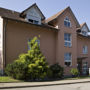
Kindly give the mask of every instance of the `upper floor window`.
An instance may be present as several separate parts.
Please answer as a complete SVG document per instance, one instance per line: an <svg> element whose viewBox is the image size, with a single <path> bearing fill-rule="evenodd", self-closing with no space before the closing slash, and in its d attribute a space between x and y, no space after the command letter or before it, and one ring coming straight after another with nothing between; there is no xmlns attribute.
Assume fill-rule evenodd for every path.
<svg viewBox="0 0 90 90"><path fill-rule="evenodd" d="M67 27L71 27L71 22L67 16L64 20L64 25Z"/></svg>
<svg viewBox="0 0 90 90"><path fill-rule="evenodd" d="M82 34L85 36L87 36L87 32L86 31L82 31Z"/></svg>
<svg viewBox="0 0 90 90"><path fill-rule="evenodd" d="M65 53L64 56L64 61L66 66L70 66L72 61L71 53Z"/></svg>
<svg viewBox="0 0 90 90"><path fill-rule="evenodd" d="M83 54L87 54L88 52L88 47L87 46L83 46Z"/></svg>
<svg viewBox="0 0 90 90"><path fill-rule="evenodd" d="M28 19L29 22L35 24L39 24L39 21L33 20L32 19Z"/></svg>
<svg viewBox="0 0 90 90"><path fill-rule="evenodd" d="M71 34L67 33L65 33L64 36L64 45L67 47L71 47Z"/></svg>

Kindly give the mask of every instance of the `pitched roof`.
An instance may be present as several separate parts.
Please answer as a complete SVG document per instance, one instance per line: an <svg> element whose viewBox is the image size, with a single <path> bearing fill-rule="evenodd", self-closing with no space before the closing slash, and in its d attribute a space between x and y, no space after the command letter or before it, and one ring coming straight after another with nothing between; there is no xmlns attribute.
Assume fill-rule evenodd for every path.
<svg viewBox="0 0 90 90"><path fill-rule="evenodd" d="M46 24L47 23L57 18L58 18L58 16L62 14L67 8L70 8L68 7L62 10L56 14L45 20Z"/></svg>
<svg viewBox="0 0 90 90"><path fill-rule="evenodd" d="M70 7L68 7L64 9L56 14L52 16L46 20L44 21L47 23L51 22L56 19L60 16L66 11L69 10L71 12L75 22L78 28L79 26L80 28L80 25L78 21L75 16Z"/></svg>
<svg viewBox="0 0 90 90"><path fill-rule="evenodd" d="M20 17L20 12L15 12L17 11L10 10L3 8L0 7L0 16L13 19L17 20L26 21L24 19Z"/></svg>
<svg viewBox="0 0 90 90"><path fill-rule="evenodd" d="M44 14L43 14L35 2L34 4L29 7L23 11L22 12L20 15L21 17L25 16L26 12L27 11L33 7L35 7L40 13L42 17L42 20L46 19L45 18Z"/></svg>
<svg viewBox="0 0 90 90"><path fill-rule="evenodd" d="M82 27L87 23L85 22L79 25L81 26Z"/></svg>
<svg viewBox="0 0 90 90"><path fill-rule="evenodd" d="M84 25L87 27L87 28L89 32L90 32L89 28L86 22L85 22L81 24L80 25L81 30Z"/></svg>
<svg viewBox="0 0 90 90"><path fill-rule="evenodd" d="M32 24L30 23L24 19L25 18L20 17L20 12L15 12L17 11L10 10L3 8L0 7L0 16L3 18L11 20L18 21L25 23ZM42 24L44 25L36 25L38 26L43 27L46 28L44 27L48 28L53 29L57 31L58 29L55 28L48 25ZM35 24L34 23L34 25L35 25Z"/></svg>

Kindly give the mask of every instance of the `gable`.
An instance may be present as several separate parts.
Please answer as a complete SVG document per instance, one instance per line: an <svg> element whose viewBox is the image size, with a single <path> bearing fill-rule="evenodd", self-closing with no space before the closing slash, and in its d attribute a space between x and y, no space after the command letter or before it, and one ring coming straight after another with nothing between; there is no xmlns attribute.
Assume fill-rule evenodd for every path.
<svg viewBox="0 0 90 90"><path fill-rule="evenodd" d="M34 4L25 10L19 15L27 20L30 20L28 19L33 20L40 22L39 23L40 25L41 21L45 19L45 17L41 11L36 4L37 3Z"/></svg>
<svg viewBox="0 0 90 90"><path fill-rule="evenodd" d="M89 32L89 29L86 23L85 23L81 25L81 31L85 31Z"/></svg>
<svg viewBox="0 0 90 90"><path fill-rule="evenodd" d="M88 27L86 23L85 22L82 26L81 24L81 34L85 36L88 36L89 31L90 32Z"/></svg>
<svg viewBox="0 0 90 90"><path fill-rule="evenodd" d="M85 31L88 32L89 31L87 27L85 26L87 25L84 25L81 30L81 31Z"/></svg>
<svg viewBox="0 0 90 90"><path fill-rule="evenodd" d="M26 12L26 19L28 20L29 19L37 21L39 21L39 24L41 24L41 18L42 18L40 14L37 9L35 9L34 7L30 9Z"/></svg>
<svg viewBox="0 0 90 90"><path fill-rule="evenodd" d="M36 18L41 18L40 14L37 9L36 10L33 6L33 8L29 9L26 13L31 16L38 17Z"/></svg>
<svg viewBox="0 0 90 90"><path fill-rule="evenodd" d="M55 22L60 16L61 18L63 14L67 11L70 13L75 23L77 28L80 27L79 23L75 16L70 7L67 7L67 8L59 12L53 16L47 19L46 22L46 23L50 24L54 24L52 23Z"/></svg>

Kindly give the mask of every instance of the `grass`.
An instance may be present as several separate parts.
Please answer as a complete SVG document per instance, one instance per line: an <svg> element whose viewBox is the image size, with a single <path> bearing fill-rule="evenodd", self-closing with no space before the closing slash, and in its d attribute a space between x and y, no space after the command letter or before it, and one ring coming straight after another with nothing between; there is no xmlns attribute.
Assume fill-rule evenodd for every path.
<svg viewBox="0 0 90 90"><path fill-rule="evenodd" d="M0 76L0 83L5 83L3 82L8 83L21 82L25 82L22 80L17 80L7 76ZM69 78L60 79L63 80L72 80L83 79L90 78L89 76L83 76L81 77ZM52 81L59 81L57 80L49 80ZM48 80L44 81L42 82L48 82L46 81ZM26 82L27 82L27 81L26 80Z"/></svg>
<svg viewBox="0 0 90 90"><path fill-rule="evenodd" d="M80 76L80 77L68 78L64 78L64 80L74 80L81 79L85 79L90 78L90 76Z"/></svg>
<svg viewBox="0 0 90 90"><path fill-rule="evenodd" d="M0 83L5 82L23 82L21 80L17 80L7 76L0 76Z"/></svg>

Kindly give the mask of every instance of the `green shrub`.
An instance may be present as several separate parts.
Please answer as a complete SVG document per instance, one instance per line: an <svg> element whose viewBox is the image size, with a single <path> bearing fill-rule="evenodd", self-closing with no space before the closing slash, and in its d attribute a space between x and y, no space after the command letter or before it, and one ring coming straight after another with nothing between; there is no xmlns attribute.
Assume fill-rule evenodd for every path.
<svg viewBox="0 0 90 90"><path fill-rule="evenodd" d="M27 66L25 62L24 64L21 60L17 60L11 64L8 64L5 70L5 71L7 75L12 77L16 79L25 79L26 75L25 77L27 68Z"/></svg>
<svg viewBox="0 0 90 90"><path fill-rule="evenodd" d="M53 73L51 69L50 70L50 66L47 72L47 78L49 78L49 79L53 78Z"/></svg>
<svg viewBox="0 0 90 90"><path fill-rule="evenodd" d="M27 50L29 51L25 54L20 54L17 60L15 60L12 64L8 64L5 70L5 71L7 75L12 77L16 79L20 79L25 80L27 79L32 80L39 80L47 78L61 78L63 75L63 68L58 64L51 65L50 67L49 67L47 62L45 56L43 56L42 52L40 50L40 46L37 42L37 37L35 37L30 41L32 42L28 42L29 46L30 46L30 50Z"/></svg>
<svg viewBox="0 0 90 90"><path fill-rule="evenodd" d="M50 70L52 71L52 78L62 78L63 76L63 67L61 67L58 63L50 66Z"/></svg>
<svg viewBox="0 0 90 90"><path fill-rule="evenodd" d="M30 46L30 50L28 50L28 53L19 55L19 58L12 63L13 64L8 64L5 70L6 74L9 76L11 76L17 79L34 79L32 80L38 79L42 79L46 77L47 75L48 68L49 68L45 58L41 52L40 49L40 45L38 45L37 41L37 37L35 37L30 41L32 42L28 42L29 46Z"/></svg>
<svg viewBox="0 0 90 90"><path fill-rule="evenodd" d="M74 76L78 76L79 74L79 72L77 68L72 68L71 70L71 74Z"/></svg>

